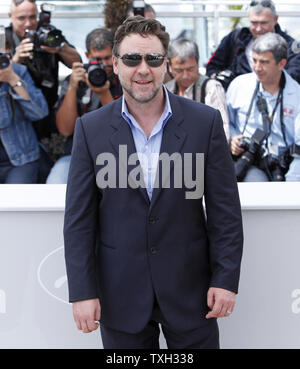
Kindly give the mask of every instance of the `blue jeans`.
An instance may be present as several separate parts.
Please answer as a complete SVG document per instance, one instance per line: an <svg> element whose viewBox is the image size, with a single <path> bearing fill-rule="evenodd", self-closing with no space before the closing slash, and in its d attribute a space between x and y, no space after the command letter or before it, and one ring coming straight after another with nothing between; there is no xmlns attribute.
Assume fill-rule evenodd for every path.
<svg viewBox="0 0 300 369"><path fill-rule="evenodd" d="M71 155L67 155L69 156L64 156L57 160L53 167L52 168L48 177L47 176L46 184L66 184L67 182L70 164L71 159Z"/></svg>
<svg viewBox="0 0 300 369"><path fill-rule="evenodd" d="M5 165L0 165L0 183L7 184L30 184L37 183L38 173L38 160L19 166L15 166L9 163Z"/></svg>
<svg viewBox="0 0 300 369"><path fill-rule="evenodd" d="M254 166L250 166L243 181L244 182L269 182L269 179L266 173L262 170Z"/></svg>

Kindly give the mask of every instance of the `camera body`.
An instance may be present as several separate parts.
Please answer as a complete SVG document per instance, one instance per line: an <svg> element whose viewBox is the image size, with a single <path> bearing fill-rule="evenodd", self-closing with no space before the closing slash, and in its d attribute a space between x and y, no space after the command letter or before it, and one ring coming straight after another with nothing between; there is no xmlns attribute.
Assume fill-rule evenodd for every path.
<svg viewBox="0 0 300 369"><path fill-rule="evenodd" d="M277 156L273 154L269 154L266 159L267 165L271 175L270 181L285 181L285 175L289 168L289 166L293 158L290 154L290 150L289 149L281 155Z"/></svg>
<svg viewBox="0 0 300 369"><path fill-rule="evenodd" d="M10 65L10 61L8 57L7 58L7 54L3 53L0 53L0 70L5 69Z"/></svg>
<svg viewBox="0 0 300 369"><path fill-rule="evenodd" d="M254 162L258 161L262 158L265 151L262 146L262 142L266 139L267 133L257 128L256 130L251 138L243 137L240 141L240 146L245 150L238 159L235 163L235 170L236 176L238 181L242 181L244 178L249 168Z"/></svg>
<svg viewBox="0 0 300 369"><path fill-rule="evenodd" d="M54 9L52 4L41 4L41 11L39 17L38 27L37 31L33 30L26 30L25 37L30 39L30 40L34 45L34 49L39 50L40 46L59 47L64 41L64 37L62 34L62 32L52 25L50 24L51 18L51 11Z"/></svg>
<svg viewBox="0 0 300 369"><path fill-rule="evenodd" d="M97 87L102 87L106 82L108 78L102 62L96 58L91 58L89 62L90 63L84 64L84 67L88 74L88 79L92 86Z"/></svg>
<svg viewBox="0 0 300 369"><path fill-rule="evenodd" d="M218 73L217 72L216 78L222 85L226 92L226 89L227 91L229 85L231 82L236 76L231 70L227 69L222 71Z"/></svg>
<svg viewBox="0 0 300 369"><path fill-rule="evenodd" d="M143 16L145 15L145 2L142 0L134 0L133 3L133 12L134 16L140 15Z"/></svg>

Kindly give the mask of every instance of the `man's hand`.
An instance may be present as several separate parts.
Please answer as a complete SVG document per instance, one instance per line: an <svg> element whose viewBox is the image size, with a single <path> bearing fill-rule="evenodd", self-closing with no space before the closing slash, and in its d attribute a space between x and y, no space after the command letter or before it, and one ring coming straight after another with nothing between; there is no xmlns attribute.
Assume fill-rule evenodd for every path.
<svg viewBox="0 0 300 369"><path fill-rule="evenodd" d="M24 60L25 59L32 56L34 45L30 40L29 38L26 38L22 40L16 49L15 53L12 59L12 60L15 64L19 64L23 62Z"/></svg>
<svg viewBox="0 0 300 369"><path fill-rule="evenodd" d="M6 68L4 69L0 69L0 82L6 82L12 85L14 85L20 78L14 71L12 67L12 64L11 64Z"/></svg>
<svg viewBox="0 0 300 369"><path fill-rule="evenodd" d="M236 156L238 156L245 151L244 149L240 147L240 139L244 136L242 135L243 134L232 137L230 144L230 149L232 154Z"/></svg>
<svg viewBox="0 0 300 369"><path fill-rule="evenodd" d="M78 330L82 330L85 333L89 333L95 330L99 327L99 324L94 322L100 320L101 309L99 299L91 299L87 300L78 301L73 303L73 314Z"/></svg>
<svg viewBox="0 0 300 369"><path fill-rule="evenodd" d="M236 293L220 288L211 287L208 291L207 298L207 304L211 310L206 316L207 319L212 318L217 318L226 317L230 315L233 311L235 305L236 297Z"/></svg>
<svg viewBox="0 0 300 369"><path fill-rule="evenodd" d="M106 82L103 86L99 87L93 86L88 80L88 78L86 78L86 82L88 86L92 91L98 95L100 101L102 106L103 106L113 101L114 101L110 91L110 82L108 79Z"/></svg>
<svg viewBox="0 0 300 369"><path fill-rule="evenodd" d="M69 87L73 88L77 90L79 82L81 81L86 82L86 71L84 68L82 63L78 62L74 62L72 65L72 73L70 77Z"/></svg>

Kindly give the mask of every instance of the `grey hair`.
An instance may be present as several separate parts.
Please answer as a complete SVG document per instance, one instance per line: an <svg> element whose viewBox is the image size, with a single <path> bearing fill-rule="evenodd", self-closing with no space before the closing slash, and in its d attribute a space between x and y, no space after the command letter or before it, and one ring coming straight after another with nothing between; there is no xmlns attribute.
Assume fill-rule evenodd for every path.
<svg viewBox="0 0 300 369"><path fill-rule="evenodd" d="M255 1L252 1L250 4L250 10L254 12L255 14L259 14L263 12L264 10L269 9L271 14L272 15L274 19L277 15L275 4L270 0L259 0ZM264 4L265 2L268 4L267 6Z"/></svg>
<svg viewBox="0 0 300 369"><path fill-rule="evenodd" d="M199 52L197 44L193 41L184 38L180 38L171 42L169 46L168 52L168 56L169 60L177 56L181 59L182 62L184 62L188 59L193 57L197 60L197 64L199 60Z"/></svg>
<svg viewBox="0 0 300 369"><path fill-rule="evenodd" d="M261 36L256 39L255 40L253 44L252 51L258 54L264 53L267 52L272 52L274 58L277 65L282 59L287 59L288 53L288 45L285 39L281 36L280 35L273 32L269 32Z"/></svg>

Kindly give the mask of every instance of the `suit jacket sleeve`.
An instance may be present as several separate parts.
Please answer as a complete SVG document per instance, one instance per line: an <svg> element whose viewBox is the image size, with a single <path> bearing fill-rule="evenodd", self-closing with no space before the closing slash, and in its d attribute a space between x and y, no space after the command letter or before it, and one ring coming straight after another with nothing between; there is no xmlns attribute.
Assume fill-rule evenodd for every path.
<svg viewBox="0 0 300 369"><path fill-rule="evenodd" d="M69 291L69 301L71 302L98 297L97 290L95 259L96 235L98 220L98 215L99 193L96 184L93 162L87 146L85 134L81 119L82 118L78 118L76 123L73 147L67 188L64 230L65 254Z"/></svg>
<svg viewBox="0 0 300 369"><path fill-rule="evenodd" d="M205 202L207 218L207 227L210 249L210 259L212 274L210 286L214 287L223 288L237 293L239 280L243 241L242 218L237 183L233 167L233 163L225 137L220 113L217 110L212 126L206 163L205 172Z"/></svg>

